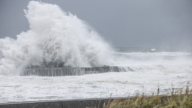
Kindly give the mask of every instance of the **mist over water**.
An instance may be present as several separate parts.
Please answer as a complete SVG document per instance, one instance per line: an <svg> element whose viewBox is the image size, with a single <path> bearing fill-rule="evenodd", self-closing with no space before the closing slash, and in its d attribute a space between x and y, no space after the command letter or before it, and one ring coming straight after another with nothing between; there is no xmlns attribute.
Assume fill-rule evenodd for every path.
<svg viewBox="0 0 192 108"><path fill-rule="evenodd" d="M28 5L28 9L24 11L29 22L30 30L23 32L18 35L16 40L8 37L4 39L0 39L0 47L3 57L0 62L0 74L19 74L20 71L27 67L31 67L35 66L42 67L48 67L69 66L75 67L88 66L86 67L95 66L111 65L113 62L111 58L111 54L112 48L101 38L97 32L93 31L92 28L87 25L76 16L70 13L67 13L61 10L57 5L51 4L42 3L37 1L30 1Z"/></svg>

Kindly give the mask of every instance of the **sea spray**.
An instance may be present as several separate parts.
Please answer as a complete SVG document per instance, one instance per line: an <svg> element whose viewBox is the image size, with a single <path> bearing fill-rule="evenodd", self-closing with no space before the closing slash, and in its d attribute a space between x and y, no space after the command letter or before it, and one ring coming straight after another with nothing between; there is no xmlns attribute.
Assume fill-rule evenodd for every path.
<svg viewBox="0 0 192 108"><path fill-rule="evenodd" d="M59 67L58 69L65 67L70 67L75 68L84 67L88 68L91 67L95 67L118 66L118 71L135 72L165 72L167 75L167 72L175 73L176 72L191 72L192 68L192 57L191 52L174 52L170 51L166 52L158 50L158 48L156 52L151 52L145 49L140 49L136 51L128 48L124 48L119 51L114 52L114 51L92 28L88 26L82 21L74 15L70 13L63 12L57 5L47 4L35 1L30 1L27 10L25 10L26 16L28 20L30 28L28 31L20 33L15 40L9 37L0 40L0 75L14 75L16 74L21 75L21 72L27 69L33 69L37 67L40 69L43 69Z"/></svg>
<svg viewBox="0 0 192 108"><path fill-rule="evenodd" d="M0 39L0 49L2 53L3 57L0 61L0 74L19 74L24 69L28 67L55 67L64 66L79 67L84 66L88 67L95 66L111 65L113 62L111 55L112 49L100 36L76 16L71 14L72 13L67 13L63 11L56 5L44 3L36 1L30 1L28 5L28 10L24 10L25 13L28 20L30 29L27 31L19 34L15 40L9 37L3 38L5 39Z"/></svg>

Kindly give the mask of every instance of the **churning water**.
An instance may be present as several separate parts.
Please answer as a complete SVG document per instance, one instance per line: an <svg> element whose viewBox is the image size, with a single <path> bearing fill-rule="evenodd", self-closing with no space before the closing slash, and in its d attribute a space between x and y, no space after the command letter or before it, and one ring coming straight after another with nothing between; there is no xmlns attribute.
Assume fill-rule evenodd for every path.
<svg viewBox="0 0 192 108"><path fill-rule="evenodd" d="M77 16L64 12L56 5L43 3L36 1L30 1L28 7L28 8L25 12L30 28L28 31L20 33L15 40L9 37L0 40L0 103L7 102L29 101L50 100L82 98L95 98L108 97L112 94L117 97L122 97L134 94L135 91L139 91L147 93L152 93L159 84L161 87L161 91L165 91L170 90L172 84L177 85L175 86L183 85L187 82L192 82L192 56L191 52L182 52L175 50L164 50L145 48L120 48L114 49L102 39L102 37L84 22L80 20ZM40 76L61 76L59 77L38 77ZM83 76L62 76L64 75L81 75ZM31 76L21 76L19 75L33 75ZM89 75L83 75L84 74L91 74Z"/></svg>

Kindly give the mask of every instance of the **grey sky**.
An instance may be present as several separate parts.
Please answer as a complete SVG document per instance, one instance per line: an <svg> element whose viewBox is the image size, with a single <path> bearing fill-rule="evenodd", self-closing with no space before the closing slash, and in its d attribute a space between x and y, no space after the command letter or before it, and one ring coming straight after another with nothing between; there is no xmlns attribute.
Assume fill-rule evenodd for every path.
<svg viewBox="0 0 192 108"><path fill-rule="evenodd" d="M42 0L40 1L59 5L64 11L68 12L68 11L85 21L90 25L106 40L111 44L118 47L161 47L168 46L173 47L188 48L192 46L192 0L75 0ZM23 31L25 31L29 29L27 20L24 15L23 9L27 9L28 0L0 0L0 38L8 36L14 38Z"/></svg>

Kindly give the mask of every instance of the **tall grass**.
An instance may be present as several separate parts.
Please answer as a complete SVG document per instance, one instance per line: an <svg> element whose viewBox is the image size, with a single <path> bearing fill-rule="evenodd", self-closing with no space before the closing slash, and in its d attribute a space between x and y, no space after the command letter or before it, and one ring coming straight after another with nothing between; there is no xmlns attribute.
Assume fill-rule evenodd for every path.
<svg viewBox="0 0 192 108"><path fill-rule="evenodd" d="M185 90L183 89L177 90L177 91L173 88L170 94L164 95L159 95L159 89L158 87L157 94L153 94L150 96L145 96L144 94L140 95L137 95L133 97L125 99L118 99L110 100L106 102L105 103L103 107L104 108L192 108L192 88L190 91L189 86L187 86Z"/></svg>

